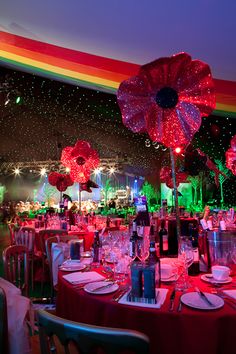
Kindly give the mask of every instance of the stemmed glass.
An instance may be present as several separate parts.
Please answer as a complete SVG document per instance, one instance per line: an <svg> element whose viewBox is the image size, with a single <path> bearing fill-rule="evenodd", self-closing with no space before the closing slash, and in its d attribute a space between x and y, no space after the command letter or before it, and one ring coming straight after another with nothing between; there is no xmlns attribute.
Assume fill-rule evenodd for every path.
<svg viewBox="0 0 236 354"><path fill-rule="evenodd" d="M176 290L180 290L182 291L189 288L190 287L188 279L188 268L190 267L194 260L194 254L192 244L190 240L186 237L180 237L179 240L178 256L178 260L176 265L178 266L178 274L179 276L176 282Z"/></svg>
<svg viewBox="0 0 236 354"><path fill-rule="evenodd" d="M137 255L141 262L144 263L147 258L148 258L149 254L149 244L143 239L141 240L139 240L137 246Z"/></svg>

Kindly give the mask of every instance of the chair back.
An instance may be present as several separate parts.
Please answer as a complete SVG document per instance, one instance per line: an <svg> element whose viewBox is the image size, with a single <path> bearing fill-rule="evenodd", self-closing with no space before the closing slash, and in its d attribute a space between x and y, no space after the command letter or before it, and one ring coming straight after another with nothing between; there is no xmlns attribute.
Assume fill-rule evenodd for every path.
<svg viewBox="0 0 236 354"><path fill-rule="evenodd" d="M15 244L15 231L19 229L19 227L18 227L13 223L8 223L8 225L7 223L10 235L10 244L13 245Z"/></svg>
<svg viewBox="0 0 236 354"><path fill-rule="evenodd" d="M7 311L7 307L6 298L4 290L0 287L0 353L8 354L8 328Z"/></svg>
<svg viewBox="0 0 236 354"><path fill-rule="evenodd" d="M38 323L40 342L41 354L46 354L55 353L55 342L52 346L53 335L59 338L60 342L64 348L66 354L70 353L69 348L69 343L72 342L78 350L78 353L85 354L92 352L96 352L95 349L101 349L103 353L110 354L117 354L123 351L139 354L149 354L149 340L147 336L137 331L102 327L84 324L66 320L42 310L38 310Z"/></svg>
<svg viewBox="0 0 236 354"><path fill-rule="evenodd" d="M58 229L60 230L52 229L44 229L46 230L41 230L39 231L39 235L41 251L46 257L46 240L49 238L57 236L68 236L68 232L65 230Z"/></svg>
<svg viewBox="0 0 236 354"><path fill-rule="evenodd" d="M15 244L18 245L22 245L27 247L30 254L33 254L34 249L35 237L35 229L31 227L21 227L19 230L14 232L15 236Z"/></svg>
<svg viewBox="0 0 236 354"><path fill-rule="evenodd" d="M27 247L22 245L14 245L6 248L3 252L3 258L4 272L5 278L16 286L21 289L22 295L29 296L29 252Z"/></svg>

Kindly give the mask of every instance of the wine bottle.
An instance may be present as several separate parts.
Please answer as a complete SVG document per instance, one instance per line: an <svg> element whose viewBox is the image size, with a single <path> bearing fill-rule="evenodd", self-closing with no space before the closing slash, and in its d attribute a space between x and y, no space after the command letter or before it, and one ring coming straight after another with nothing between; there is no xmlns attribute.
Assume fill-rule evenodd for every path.
<svg viewBox="0 0 236 354"><path fill-rule="evenodd" d="M155 241L151 241L150 244L149 252L149 256L147 260L146 261L144 272L144 297L148 298L152 298L155 297L155 288L159 288L160 286L161 277L160 268L160 260L156 253L155 245Z"/></svg>
<svg viewBox="0 0 236 354"><path fill-rule="evenodd" d="M93 264L94 266L98 266L100 265L101 257L101 245L99 237L99 231L95 230L94 235L93 252Z"/></svg>
<svg viewBox="0 0 236 354"><path fill-rule="evenodd" d="M197 227L192 224L189 224L189 231L190 239L192 243L194 259L193 262L188 269L188 274L194 276L199 274L200 272L199 257L198 238L198 231Z"/></svg>
<svg viewBox="0 0 236 354"><path fill-rule="evenodd" d="M135 219L133 222L132 232L130 237L129 246L129 255L133 260L137 254L137 244L139 237L137 231L137 225Z"/></svg>
<svg viewBox="0 0 236 354"><path fill-rule="evenodd" d="M160 254L161 256L168 255L169 251L168 240L168 234L167 230L165 226L165 220L164 218L161 222L161 227L159 233L159 240Z"/></svg>

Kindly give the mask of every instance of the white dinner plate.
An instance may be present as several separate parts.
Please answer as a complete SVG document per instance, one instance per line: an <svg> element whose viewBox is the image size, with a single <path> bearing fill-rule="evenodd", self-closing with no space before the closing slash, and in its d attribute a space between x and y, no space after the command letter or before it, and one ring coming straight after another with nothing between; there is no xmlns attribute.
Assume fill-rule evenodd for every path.
<svg viewBox="0 0 236 354"><path fill-rule="evenodd" d="M213 305L214 306L209 305L199 294L198 292L191 292L189 293L183 294L181 297L181 302L186 305L193 308L197 309L206 310L213 310L221 308L224 304L224 300L220 297L214 294L212 294L204 292L204 293L209 300Z"/></svg>
<svg viewBox="0 0 236 354"><path fill-rule="evenodd" d="M173 274L169 277L165 277L161 276L161 281L164 282L170 282L178 280L177 279L177 274Z"/></svg>
<svg viewBox="0 0 236 354"><path fill-rule="evenodd" d="M209 274L203 274L201 277L202 280L207 282L211 283L226 284L232 282L232 278L230 277L226 278L228 279L223 280L219 280L215 279L211 273L207 273Z"/></svg>
<svg viewBox="0 0 236 354"><path fill-rule="evenodd" d="M78 271L83 270L86 266L86 264L82 264L77 262L78 263L65 264L60 267L60 270L68 272Z"/></svg>
<svg viewBox="0 0 236 354"><path fill-rule="evenodd" d="M106 288L95 290L97 288L104 286L106 286L112 282L102 281L100 281L98 282L89 283L84 286L84 290L89 293L94 294L107 294L111 293L115 291L119 288L119 285L117 284L113 284L110 286Z"/></svg>

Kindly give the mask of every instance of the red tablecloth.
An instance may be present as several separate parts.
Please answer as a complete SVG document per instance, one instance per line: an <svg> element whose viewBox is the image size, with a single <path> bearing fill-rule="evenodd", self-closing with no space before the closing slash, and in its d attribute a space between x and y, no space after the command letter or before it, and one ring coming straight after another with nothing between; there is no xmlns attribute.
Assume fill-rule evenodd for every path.
<svg viewBox="0 0 236 354"><path fill-rule="evenodd" d="M68 231L68 235L72 237L73 239L73 236L77 236L79 238L84 240L84 244L85 248L86 251L90 250L91 247L93 243L94 237L94 232L86 232L82 233L77 231ZM37 230L35 234L35 246L36 252L39 251L41 251L41 242L39 236L39 231Z"/></svg>
<svg viewBox="0 0 236 354"><path fill-rule="evenodd" d="M236 311L226 304L220 310L206 311L196 310L183 306L181 313L176 311L180 294L178 292L175 301L175 308L173 312L168 312L169 300L171 291L169 291L165 302L161 309L151 309L122 305L111 301L114 294L104 295L92 295L87 293L83 290L78 290L62 278L63 273L59 272L59 286L56 311L59 316L72 320L91 324L121 328L133 329L143 332L150 338L151 344L151 353L170 354L231 354L236 353L235 335L236 321ZM194 286L199 286L202 290L211 292L211 288L198 277L192 277L191 280ZM163 283L162 287L167 287L171 290L173 286L166 286Z"/></svg>

